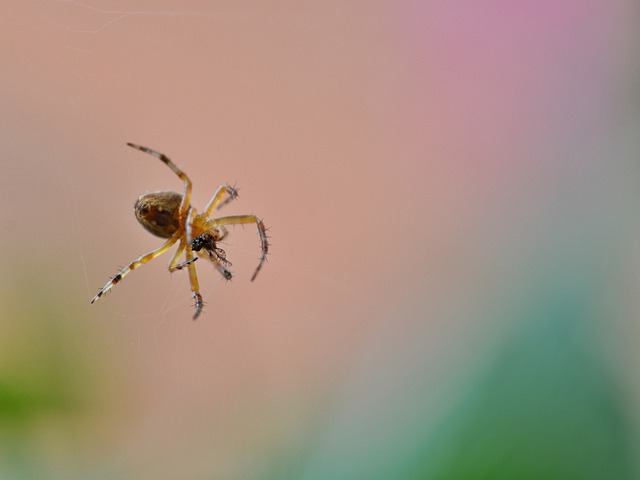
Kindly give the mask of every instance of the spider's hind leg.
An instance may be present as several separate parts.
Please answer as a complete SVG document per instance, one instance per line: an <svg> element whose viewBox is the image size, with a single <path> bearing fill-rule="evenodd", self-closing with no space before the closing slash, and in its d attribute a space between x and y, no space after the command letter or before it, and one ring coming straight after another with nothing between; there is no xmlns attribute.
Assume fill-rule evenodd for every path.
<svg viewBox="0 0 640 480"><path fill-rule="evenodd" d="M216 208L220 208L225 205L229 203L233 200L238 197L238 190L234 187L230 186L229 184L225 184L218 187L218 188L205 208L204 212L204 216L209 217ZM226 192L228 196L226 199L222 200Z"/></svg>
<svg viewBox="0 0 640 480"><path fill-rule="evenodd" d="M100 298L114 286L118 283L128 274L133 270L141 266L159 256L171 247L179 238L179 232L176 232L168 241L158 248L140 257L132 262L111 278L103 288L91 299L91 303L93 303Z"/></svg>
<svg viewBox="0 0 640 480"><path fill-rule="evenodd" d="M186 218L190 205L192 188L192 182L185 172L178 168L169 157L162 153L156 151L147 147L129 142L127 142L127 145L132 148L142 151L159 159L169 167L184 183L184 191L182 200L180 206L180 218L182 219Z"/></svg>

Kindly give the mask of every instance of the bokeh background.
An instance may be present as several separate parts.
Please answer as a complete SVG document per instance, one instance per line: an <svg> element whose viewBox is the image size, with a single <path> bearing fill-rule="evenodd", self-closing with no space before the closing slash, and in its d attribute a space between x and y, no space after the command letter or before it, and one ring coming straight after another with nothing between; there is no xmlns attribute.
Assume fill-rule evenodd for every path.
<svg viewBox="0 0 640 480"><path fill-rule="evenodd" d="M0 479L640 479L640 383L639 379L640 201L640 6L633 0L502 1L386 0L360 1L10 1L3 3L0 22ZM257 213L271 227L272 255L255 283L248 281L259 256L257 232L251 227L235 228L224 246L236 277L228 284L203 260L197 264L207 309L194 323L187 274L166 272L170 253L136 271L96 305L89 298L123 265L161 243L137 225L131 207L139 194L160 189L181 190L180 181L159 161L125 146L129 140L167 153L194 181L193 205L202 208L219 183L237 182L241 195L224 213Z"/></svg>

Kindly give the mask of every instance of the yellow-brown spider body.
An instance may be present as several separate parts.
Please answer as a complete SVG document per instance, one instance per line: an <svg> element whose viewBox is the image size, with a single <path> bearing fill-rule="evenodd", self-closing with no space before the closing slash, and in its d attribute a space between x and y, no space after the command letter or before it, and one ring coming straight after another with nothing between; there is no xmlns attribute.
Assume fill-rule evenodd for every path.
<svg viewBox="0 0 640 480"><path fill-rule="evenodd" d="M183 196L179 193L168 191L159 191L145 194L139 197L134 206L134 212L137 219L142 226L152 234L162 238L170 238L177 230L181 228L179 216L179 209Z"/></svg>
<svg viewBox="0 0 640 480"><path fill-rule="evenodd" d="M187 267L196 310L193 318L196 319L202 311L203 301L199 289L199 284L194 263L197 259L194 252L200 257L210 260L227 281L232 278L232 274L226 267L231 266L224 251L215 244L229 234L224 225L253 224L257 226L261 244L262 254L251 280L255 279L265 261L269 246L265 227L261 219L253 215L239 215L220 217L213 217L212 212L238 197L236 189L228 185L223 185L218 188L201 215L190 204L192 184L188 176L173 163L166 155L136 144L128 143L130 147L143 151L160 159L184 182L184 194L168 191L152 192L139 197L134 206L134 212L138 221L147 231L159 237L168 239L162 246L136 259L114 276L92 299L92 304L118 283L131 271L161 255L178 241L178 248L168 267L171 272ZM184 252L187 260L179 264L180 258Z"/></svg>

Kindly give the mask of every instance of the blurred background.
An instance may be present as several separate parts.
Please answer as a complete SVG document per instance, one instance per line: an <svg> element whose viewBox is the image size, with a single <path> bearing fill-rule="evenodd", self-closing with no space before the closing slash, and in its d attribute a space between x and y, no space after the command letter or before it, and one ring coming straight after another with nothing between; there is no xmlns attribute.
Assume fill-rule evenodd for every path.
<svg viewBox="0 0 640 480"><path fill-rule="evenodd" d="M466 2L401 0L345 1L8 1L0 21L0 479L640 479L639 280L640 6L632 0L504 1ZM236 277L228 283L204 260L197 263L206 308L195 323L187 273L168 274L169 252L131 274L95 305L88 301L117 269L163 242L138 226L131 209L137 196L153 190L181 190L181 181L157 159L126 147L132 141L167 153L194 181L193 205L201 210L220 183L237 183L241 195L222 214L256 213L269 225L273 244L269 260L255 282L249 281L259 255L259 238L253 226L234 228L224 246Z"/></svg>

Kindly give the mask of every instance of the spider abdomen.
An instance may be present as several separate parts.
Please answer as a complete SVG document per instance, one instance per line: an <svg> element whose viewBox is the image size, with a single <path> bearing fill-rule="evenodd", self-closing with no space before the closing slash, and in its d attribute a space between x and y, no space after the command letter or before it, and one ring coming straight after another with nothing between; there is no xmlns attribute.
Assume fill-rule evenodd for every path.
<svg viewBox="0 0 640 480"><path fill-rule="evenodd" d="M168 191L159 191L145 194L139 197L134 206L134 212L138 221L148 231L154 235L164 238L169 238L180 228L179 215L179 209L183 196L179 193Z"/></svg>

